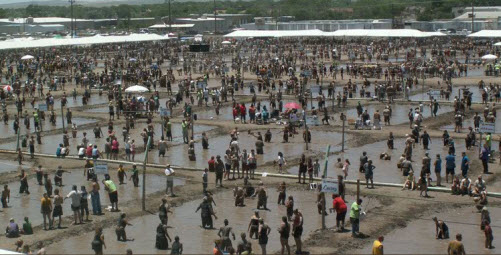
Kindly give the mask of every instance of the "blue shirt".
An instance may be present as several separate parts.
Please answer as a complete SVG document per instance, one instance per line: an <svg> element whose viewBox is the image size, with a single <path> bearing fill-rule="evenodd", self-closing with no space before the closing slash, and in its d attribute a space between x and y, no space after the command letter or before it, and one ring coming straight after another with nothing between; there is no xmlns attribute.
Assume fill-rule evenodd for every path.
<svg viewBox="0 0 501 255"><path fill-rule="evenodd" d="M442 161L440 158L436 160L435 163L435 172L440 172L442 168L441 167Z"/></svg>
<svg viewBox="0 0 501 255"><path fill-rule="evenodd" d="M469 162L469 158L466 156L465 155L462 159L461 165L461 169L463 170L467 170L469 167L470 166L466 164Z"/></svg>
<svg viewBox="0 0 501 255"><path fill-rule="evenodd" d="M449 169L454 169L455 167L455 156L451 155L447 155L449 156L446 156L445 161L446 159L446 168Z"/></svg>
<svg viewBox="0 0 501 255"><path fill-rule="evenodd" d="M489 158L489 150L484 147L483 149L482 147L481 156L481 160L487 161Z"/></svg>
<svg viewBox="0 0 501 255"><path fill-rule="evenodd" d="M56 156L59 156L57 157L61 156L61 152L62 148L60 147L59 146L56 150Z"/></svg>

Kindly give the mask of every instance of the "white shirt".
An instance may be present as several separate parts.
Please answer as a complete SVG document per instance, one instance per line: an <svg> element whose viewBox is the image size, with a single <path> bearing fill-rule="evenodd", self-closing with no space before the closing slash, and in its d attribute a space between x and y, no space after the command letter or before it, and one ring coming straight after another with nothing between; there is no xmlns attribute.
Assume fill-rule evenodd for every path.
<svg viewBox="0 0 501 255"><path fill-rule="evenodd" d="M71 198L72 202L72 204L75 208L76 207L80 206L81 194L74 190L72 190L67 196L67 198Z"/></svg>
<svg viewBox="0 0 501 255"><path fill-rule="evenodd" d="M166 176L169 176L173 174L174 172L175 171L171 168L166 168L164 173L165 173Z"/></svg>
<svg viewBox="0 0 501 255"><path fill-rule="evenodd" d="M85 148L83 147L81 147L78 152L79 157L81 155L85 155Z"/></svg>

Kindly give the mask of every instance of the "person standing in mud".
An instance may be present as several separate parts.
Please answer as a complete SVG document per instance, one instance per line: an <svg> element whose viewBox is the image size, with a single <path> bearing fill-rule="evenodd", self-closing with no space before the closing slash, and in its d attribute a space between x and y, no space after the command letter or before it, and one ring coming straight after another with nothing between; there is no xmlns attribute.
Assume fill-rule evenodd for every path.
<svg viewBox="0 0 501 255"><path fill-rule="evenodd" d="M91 197L91 201L93 213L93 215L101 215L102 213L101 209L100 196L99 192L100 190L100 186L97 180L97 176L94 176L92 180L91 187L91 191L90 193Z"/></svg>
<svg viewBox="0 0 501 255"><path fill-rule="evenodd" d="M284 254L285 249L287 249L287 254L290 255L290 246L288 242L288 241L290 234L290 225L288 222L288 218L285 216L282 217L282 222L279 228L278 227L278 231L280 235L281 251L281 255L285 255Z"/></svg>
<svg viewBox="0 0 501 255"><path fill-rule="evenodd" d="M134 187L139 187L139 170L137 169L137 165L135 164L133 164L132 173L129 179L133 181Z"/></svg>
<svg viewBox="0 0 501 255"><path fill-rule="evenodd" d="M256 190L254 195L252 196L257 196L258 200L257 204L257 208L258 210L262 208L265 210L268 210L267 205L267 199L268 197L267 192L262 181L261 183L260 181L259 186Z"/></svg>
<svg viewBox="0 0 501 255"><path fill-rule="evenodd" d="M259 238L258 234L259 220L261 219L258 211L255 211L253 216L252 216L248 226L248 228L247 232L249 232L249 237L252 239L254 235L256 240L257 239Z"/></svg>
<svg viewBox="0 0 501 255"><path fill-rule="evenodd" d="M126 226L132 226L132 224L130 224L126 218L126 214L122 212L118 221L118 225L115 230L116 235L117 237L117 241L121 241L125 242L128 241L132 241L135 239L127 239L126 231L125 230Z"/></svg>
<svg viewBox="0 0 501 255"><path fill-rule="evenodd" d="M234 241L235 239L235 235L233 232L232 227L228 226L229 222L226 218L224 221L224 227L221 227L218 233L218 235L221 239L222 243L221 246L221 250L225 251L229 251L230 248L233 249L232 244L230 237L230 233L232 236Z"/></svg>
<svg viewBox="0 0 501 255"><path fill-rule="evenodd" d="M292 219L293 224L292 227L292 232L296 245L296 254L301 254L303 253L302 248L302 242L301 238L303 231L303 216L301 212L297 209L294 210L294 215Z"/></svg>
<svg viewBox="0 0 501 255"><path fill-rule="evenodd" d="M216 159L215 172L216 176L216 180L215 184L217 188L218 183L219 181L219 187L223 187L222 181L223 179L223 175L225 170L225 166L222 160L221 159L220 155L217 155Z"/></svg>
<svg viewBox="0 0 501 255"><path fill-rule="evenodd" d="M167 226L168 222L168 213L172 213L172 211L170 211L170 207L167 203L167 199L163 198L162 199L162 203L159 208L159 217L162 224Z"/></svg>
<svg viewBox="0 0 501 255"><path fill-rule="evenodd" d="M94 250L95 254L96 255L102 255L103 253L103 245L106 250L106 245L104 240L104 236L102 232L102 227L97 227L95 231L95 233L93 241L91 243L92 250Z"/></svg>
<svg viewBox="0 0 501 255"><path fill-rule="evenodd" d="M204 197L202 202L198 207L195 212L195 213L201 210L202 228L207 229L213 229L213 222L212 217L213 215L216 220L217 218L207 197Z"/></svg>
<svg viewBox="0 0 501 255"><path fill-rule="evenodd" d="M105 180L102 181L102 182L105 186L105 190L108 192L110 201L112 207L111 211L114 212L119 211L118 206L118 192L115 183L111 180L109 175L107 173L105 176Z"/></svg>
<svg viewBox="0 0 501 255"><path fill-rule="evenodd" d="M20 189L19 193L21 194L25 193L29 195L30 194L29 189L27 178L28 177L24 169L21 169L21 173L17 176L20 178Z"/></svg>
<svg viewBox="0 0 501 255"><path fill-rule="evenodd" d="M287 183L283 182L279 185L278 190L279 193L278 198L278 202L276 202L280 205L285 205L286 195L286 184Z"/></svg>
<svg viewBox="0 0 501 255"><path fill-rule="evenodd" d="M364 173L365 171L364 166L366 162L367 164L368 158L367 153L364 151L362 154L361 158L360 156L360 161L359 172Z"/></svg>

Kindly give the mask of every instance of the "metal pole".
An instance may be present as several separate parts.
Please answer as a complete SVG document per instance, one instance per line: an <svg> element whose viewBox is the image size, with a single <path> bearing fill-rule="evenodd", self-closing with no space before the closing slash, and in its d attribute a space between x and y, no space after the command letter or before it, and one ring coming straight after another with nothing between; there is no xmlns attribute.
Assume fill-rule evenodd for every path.
<svg viewBox="0 0 501 255"><path fill-rule="evenodd" d="M151 142L151 136L149 136L148 139L147 146L145 149L145 156L143 162L143 171L142 190L142 210L145 211L146 209L145 203L146 195L146 166L148 158L148 154Z"/></svg>
<svg viewBox="0 0 501 255"><path fill-rule="evenodd" d="M344 152L345 138L345 124L346 116L342 113L341 112L342 128L342 147L341 151Z"/></svg>
<svg viewBox="0 0 501 255"><path fill-rule="evenodd" d="M191 129L192 133L191 135L191 139L194 140L194 118L193 109L192 107L191 114Z"/></svg>
<svg viewBox="0 0 501 255"><path fill-rule="evenodd" d="M360 198L360 179L357 179L357 189L356 193L357 201L357 203Z"/></svg>
<svg viewBox="0 0 501 255"><path fill-rule="evenodd" d="M472 21L471 26L471 33L474 33L474 16L475 18L474 11L474 1L472 1L472 6L471 19L472 19L471 23Z"/></svg>
<svg viewBox="0 0 501 255"><path fill-rule="evenodd" d="M64 111L63 107L64 108L62 104L61 105L61 112L62 124L63 132L65 132L64 115Z"/></svg>
<svg viewBox="0 0 501 255"><path fill-rule="evenodd" d="M304 114L303 117L305 128L305 135L304 139L305 139L306 150L309 150L308 143L309 133L306 117L306 111L303 111Z"/></svg>
<svg viewBox="0 0 501 255"><path fill-rule="evenodd" d="M169 33L173 32L172 31L172 29L171 24L172 26L171 17L171 0L169 0L168 4L169 12Z"/></svg>
<svg viewBox="0 0 501 255"><path fill-rule="evenodd" d="M322 177L322 178L326 178L327 176L328 162L328 158L330 151L331 146L329 144L327 147L325 158L324 171Z"/></svg>
<svg viewBox="0 0 501 255"><path fill-rule="evenodd" d="M217 17L216 4L216 0L214 0L214 35L216 35L217 31Z"/></svg>

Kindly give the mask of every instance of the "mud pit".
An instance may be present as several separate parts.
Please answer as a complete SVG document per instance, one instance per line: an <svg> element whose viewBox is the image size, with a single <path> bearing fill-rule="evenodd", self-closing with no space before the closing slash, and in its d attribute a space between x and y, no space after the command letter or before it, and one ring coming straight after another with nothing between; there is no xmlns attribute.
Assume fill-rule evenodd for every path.
<svg viewBox="0 0 501 255"><path fill-rule="evenodd" d="M20 181L8 183L11 193L11 201L8 208L3 210L4 212L0 214L0 222L8 222L10 218L14 218L18 223L22 223L25 216L29 217L34 226L44 223L40 213L40 200L46 191L44 187L39 185L35 177L28 179L30 195L23 194L19 194ZM127 180L125 185L119 185L116 169L110 167L110 174L111 178L117 186L118 193L119 209L121 204L125 203L132 200L140 200L142 192L142 174L140 170L139 187L135 188L132 182ZM60 195L65 196L71 191L73 185L77 185L79 191L81 186L85 186L88 192L91 190L90 184L83 175L83 170L78 170L74 169L69 173L63 173L63 187L54 186L54 173L49 174L49 178L53 181L53 192L57 187L60 191ZM166 180L164 176L148 174L145 179L147 184L146 191L147 195L160 191L165 191L166 185ZM98 180L101 186L100 197L103 213L107 212L106 208L110 205L109 198L101 182L104 178L103 175L98 175ZM71 201L67 199L63 204L63 208L64 216L72 216ZM174 184L176 186L184 185L185 180L176 178ZM89 199L89 208L91 214L92 212L92 206ZM127 173L129 178L130 172ZM130 168L126 168L127 172Z"/></svg>
<svg viewBox="0 0 501 255"><path fill-rule="evenodd" d="M233 194L230 190L213 195L216 203L214 209L218 217L214 222L215 230L203 230L200 226L201 222L200 213L195 211L201 201L199 200L188 202L179 207L174 208L174 213L169 216L169 227L168 232L172 239L177 235L184 244L184 254L207 254L211 250L219 228L223 226L223 220L227 218L236 236L236 241L232 241L234 249L240 240L240 233L246 232L249 221L254 212L257 201L256 199L245 199L246 207L233 207ZM166 252L155 249L156 226L159 222L158 214L131 220L132 225L126 228L128 238L134 238L134 241L124 243L115 241L115 226L104 230L105 239L107 246L105 253L118 254L129 248L144 254L165 254ZM318 215L316 204L316 193L312 191L288 191L286 195L293 195L296 207L303 213L304 222L303 241L313 231L321 227L321 219ZM260 215L271 229L267 250L270 254L280 250L279 234L277 230L281 222L281 217L286 215L286 207L276 203L278 195L274 188L268 188L268 207L271 211L259 210ZM66 239L61 242L53 244L47 248L48 253L59 254L67 254L88 253L92 252L88 241L93 239L93 233L87 233L80 236ZM253 244L253 251L257 254L261 254L261 249L256 240L250 240L248 232L246 237ZM328 227L335 225L335 214L331 214L326 217L326 223ZM364 209L368 211L379 205L378 200L374 200ZM291 236L288 243L292 246L295 242ZM353 197L347 195L347 200L353 201ZM333 200L329 198L326 203L331 204Z"/></svg>
<svg viewBox="0 0 501 255"><path fill-rule="evenodd" d="M14 120L10 119L7 125L0 124L0 138L15 137L13 126ZM50 116L46 115L46 120L42 122L42 131L49 131L54 129L58 129L62 128L62 120L60 114L56 117L56 126L49 122L49 117ZM99 121L95 119L76 117L72 117L72 123L74 123L78 126L86 124L96 123ZM24 120L22 117L19 122L21 131L20 136L24 136L27 132L26 127L24 124ZM32 116L30 124L30 132L35 138L35 128ZM69 134L71 132L71 128L72 124L67 124L66 116L64 120L64 125Z"/></svg>
<svg viewBox="0 0 501 255"><path fill-rule="evenodd" d="M398 229L385 236L384 245L384 252L390 254L416 254L416 250L421 254L443 254L447 253L448 242L454 240L457 233L462 233L463 237L462 241L465 248L466 254L500 254L501 248L499 244L496 240L496 233L499 233L501 222L501 208L488 206L491 218L491 225L494 235L493 245L496 248L489 250L484 248L485 234L480 228L480 214L472 207L459 208L457 209L452 207L445 211L427 215L416 218L412 221L404 228ZM442 220L449 226L450 239L439 240L435 239L435 224L432 220L432 216ZM367 254L371 252L372 245L367 245L364 249L350 251L351 254Z"/></svg>

